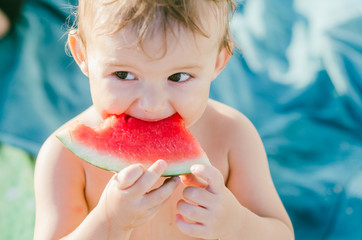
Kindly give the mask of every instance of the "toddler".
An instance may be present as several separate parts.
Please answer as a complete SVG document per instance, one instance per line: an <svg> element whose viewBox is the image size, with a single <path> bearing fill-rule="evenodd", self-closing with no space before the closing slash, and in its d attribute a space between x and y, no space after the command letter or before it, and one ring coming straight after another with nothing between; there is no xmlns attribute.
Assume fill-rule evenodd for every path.
<svg viewBox="0 0 362 240"><path fill-rule="evenodd" d="M168 164L160 159L147 169L140 164L134 164L117 173L98 168L80 159L64 147L53 133L44 144L38 156L35 173L36 214L35 239L145 239L149 240L216 239L293 239L293 228L274 186L269 172L267 159L263 145L255 129L248 119L239 112L221 103L209 99L210 84L223 69L231 56L233 44L231 40L228 23L230 10L235 6L232 0L79 0L77 28L69 33L69 47L76 62L82 71L89 79L93 105L67 124L63 128L77 119L87 119L95 124L100 123L111 114L124 114L147 121L157 121L178 113L205 150L212 165L192 165L191 174L170 178L161 177Z"/></svg>

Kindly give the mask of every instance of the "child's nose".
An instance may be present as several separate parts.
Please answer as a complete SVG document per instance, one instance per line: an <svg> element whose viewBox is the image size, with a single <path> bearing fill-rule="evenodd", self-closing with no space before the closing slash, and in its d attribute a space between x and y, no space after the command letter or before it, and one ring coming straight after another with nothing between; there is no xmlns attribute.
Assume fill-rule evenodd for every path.
<svg viewBox="0 0 362 240"><path fill-rule="evenodd" d="M155 113L160 112L165 108L167 100L167 93L165 89L161 86L149 86L145 87L140 98L138 102L139 106L142 110L146 112Z"/></svg>

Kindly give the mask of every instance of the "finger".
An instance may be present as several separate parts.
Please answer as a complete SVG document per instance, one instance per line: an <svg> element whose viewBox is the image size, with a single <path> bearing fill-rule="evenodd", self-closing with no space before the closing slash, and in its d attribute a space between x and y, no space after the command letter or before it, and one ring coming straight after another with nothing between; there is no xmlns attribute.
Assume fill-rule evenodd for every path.
<svg viewBox="0 0 362 240"><path fill-rule="evenodd" d="M166 169L167 167L167 163L163 160L158 160L150 166L144 173L140 179L134 184L134 188L138 193L138 194L142 195L146 194L157 181L161 176Z"/></svg>
<svg viewBox="0 0 362 240"><path fill-rule="evenodd" d="M184 200L180 200L177 204L177 208L180 214L184 217L196 223L203 223L207 220L208 216L208 212L207 209L203 208L204 207L194 205L186 202Z"/></svg>
<svg viewBox="0 0 362 240"><path fill-rule="evenodd" d="M117 174L116 175L114 179L117 181L117 185L119 189L124 190L129 188L133 186L138 179L142 176L145 170L141 164L134 164L125 168Z"/></svg>
<svg viewBox="0 0 362 240"><path fill-rule="evenodd" d="M209 165L200 164L196 164L192 166L191 167L191 172L196 176L206 181L208 184L207 190L213 193L215 193L220 189L224 187L224 179L222 175L219 170L214 167Z"/></svg>
<svg viewBox="0 0 362 240"><path fill-rule="evenodd" d="M202 234L206 231L205 226L199 223L191 223L187 222L181 214L177 214L176 217L176 224L180 231L187 235L197 238L202 238L204 234Z"/></svg>
<svg viewBox="0 0 362 240"><path fill-rule="evenodd" d="M144 199L144 201L145 201L149 204L150 208L153 208L159 205L162 205L172 194L178 185L180 181L178 177L174 177L172 178L168 178L160 187L149 192Z"/></svg>
<svg viewBox="0 0 362 240"><path fill-rule="evenodd" d="M208 208L210 204L214 203L213 202L214 194L203 188L193 187L186 187L183 192L183 197L187 200L203 207Z"/></svg>
<svg viewBox="0 0 362 240"><path fill-rule="evenodd" d="M193 186L202 188L206 188L208 185L208 183L204 180L197 177L193 174L184 174L179 176L182 183L187 186Z"/></svg>

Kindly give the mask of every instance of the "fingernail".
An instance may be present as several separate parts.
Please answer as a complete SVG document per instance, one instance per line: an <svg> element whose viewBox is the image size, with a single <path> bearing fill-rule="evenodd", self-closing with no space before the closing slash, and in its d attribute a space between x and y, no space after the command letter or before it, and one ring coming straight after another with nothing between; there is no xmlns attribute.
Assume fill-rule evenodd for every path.
<svg viewBox="0 0 362 240"><path fill-rule="evenodd" d="M138 175L142 175L144 173L145 169L143 165L141 164L139 164L137 170L137 172L136 172Z"/></svg>
<svg viewBox="0 0 362 240"><path fill-rule="evenodd" d="M159 166L163 168L164 170L167 166L167 163L163 160L158 160L158 162Z"/></svg>
<svg viewBox="0 0 362 240"><path fill-rule="evenodd" d="M190 171L193 172L197 171L198 167L199 168L197 165L193 165L190 167Z"/></svg>

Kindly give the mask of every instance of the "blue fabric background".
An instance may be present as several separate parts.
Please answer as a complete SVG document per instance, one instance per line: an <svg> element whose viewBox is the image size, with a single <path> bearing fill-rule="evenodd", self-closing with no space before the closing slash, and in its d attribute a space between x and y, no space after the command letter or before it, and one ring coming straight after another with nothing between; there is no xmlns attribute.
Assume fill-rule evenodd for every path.
<svg viewBox="0 0 362 240"><path fill-rule="evenodd" d="M0 40L0 141L25 149L33 154L37 153L42 143L55 129L91 104L88 81L80 71L73 59L65 54L65 45L67 38L65 34L67 29L65 24L67 16L72 12L67 0L28 0L25 4L21 17L13 30L4 38Z"/></svg>
<svg viewBox="0 0 362 240"><path fill-rule="evenodd" d="M249 117L258 129L267 150L273 178L279 193L293 222L297 239L362 239L362 48L362 2L358 0L249 0L239 6L232 23L235 38L241 50L234 55L223 73L212 84L211 97L235 107ZM71 10L66 0L28 0L18 24L6 38L0 40L0 141L22 148L35 155L48 135L63 123L83 110L91 104L87 79L81 74L73 60L65 54L65 20Z"/></svg>
<svg viewBox="0 0 362 240"><path fill-rule="evenodd" d="M250 0L240 6L233 20L233 28L236 40L241 49L240 53L234 55L225 70L214 83L211 93L212 97L235 107L248 116L256 126L265 145L269 158L272 175L278 191L293 222L297 239L362 239L362 44L362 1L350 0L317 1L307 0Z"/></svg>

